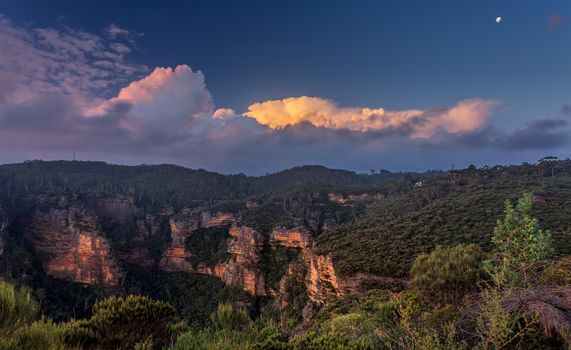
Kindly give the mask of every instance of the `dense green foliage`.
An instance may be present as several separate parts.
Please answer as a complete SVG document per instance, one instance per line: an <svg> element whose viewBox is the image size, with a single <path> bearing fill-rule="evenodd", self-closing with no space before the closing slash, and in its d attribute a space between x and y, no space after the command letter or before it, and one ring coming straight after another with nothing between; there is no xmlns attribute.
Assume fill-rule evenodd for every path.
<svg viewBox="0 0 571 350"><path fill-rule="evenodd" d="M571 160L544 165L533 166L528 165L482 169L472 169L450 172L447 176L424 180L421 187L410 186L409 190L389 197L380 202L354 224L344 225L328 231L319 238L319 246L322 253L328 253L333 256L340 273L347 275L358 272L367 272L385 276L406 276L416 256L420 253L429 252L437 246L449 246L461 243L476 243L486 250L493 249L491 239L495 223L501 216L506 199L513 200L525 192L532 192L537 199L532 212L545 226L551 228L554 244L560 254L571 254L571 216L568 211L571 206ZM553 168L553 172L543 169L548 166Z"/></svg>
<svg viewBox="0 0 571 350"><path fill-rule="evenodd" d="M4 251L0 258L0 272L11 281L30 286L34 293L0 284L0 336L0 349L70 349L79 348L132 349L486 349L555 349L570 345L571 297L568 256L571 251L571 161L540 164L421 174L390 174L361 175L318 167L302 167L263 177L229 176L171 166L120 167L94 162L37 162L0 166L0 205L4 210L0 222L8 222L10 228L0 236ZM38 195L64 195L79 203L89 203L90 199L133 197L140 212L125 221L103 217L96 223L112 246L113 254L132 247L149 249L152 264L143 268L118 258L124 277L114 290L63 282L45 275L41 262L25 238L25 220L32 210L48 210L50 204L36 203ZM231 211L242 224L259 230L264 236L260 265L267 288L284 294L253 297L236 286L227 286L216 277L159 271L158 258L171 241L168 212L200 207L212 211ZM269 246L269 232L277 226L292 227L305 226L317 239L319 253L332 255L340 279L376 275L351 289L342 298L328 297L323 305L311 303L306 289L307 267L298 249ZM195 230L186 241L191 263L213 266L230 258L227 252L228 226ZM137 232L139 225L148 225L147 216L153 217L156 233L141 237ZM374 194L375 201L342 199ZM35 319L37 308L47 317ZM397 289L390 281L401 281ZM515 207L510 203L520 197Z"/></svg>
<svg viewBox="0 0 571 350"><path fill-rule="evenodd" d="M38 307L29 290L22 288L19 289L4 281L0 280L0 337L4 337L8 336L21 327L31 322L34 318L38 310Z"/></svg>
<svg viewBox="0 0 571 350"><path fill-rule="evenodd" d="M483 264L485 257L479 246L472 244L467 245L458 245L448 248L438 247L429 254L424 253L419 255L416 259L411 268L410 276L413 287L430 298L436 297L451 301L455 299L469 291L475 291L478 287L478 282L485 278L485 272Z"/></svg>
<svg viewBox="0 0 571 350"><path fill-rule="evenodd" d="M494 274L496 284L507 284L514 287L531 287L530 269L540 261L554 253L550 231L546 231L539 228L539 221L531 216L531 212L533 204L533 197L532 193L527 193L519 200L516 209L510 201L506 202L503 221L498 220L492 240L497 249L499 265Z"/></svg>

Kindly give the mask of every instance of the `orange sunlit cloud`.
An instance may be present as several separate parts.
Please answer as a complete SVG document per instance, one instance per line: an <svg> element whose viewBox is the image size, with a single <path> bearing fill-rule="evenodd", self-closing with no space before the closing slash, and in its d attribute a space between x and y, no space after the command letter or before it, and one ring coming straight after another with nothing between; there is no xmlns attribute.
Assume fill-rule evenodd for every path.
<svg viewBox="0 0 571 350"><path fill-rule="evenodd" d="M363 132L388 130L400 128L408 128L411 132L411 137L418 138L427 138L440 131L455 134L460 134L476 130L482 127L491 114L493 108L497 103L491 100L477 99L459 101L454 107L431 110L409 109L411 110L389 111L382 108L353 108L339 107L333 101L317 97L302 96L256 103L249 106L245 116L255 119L260 124L276 129L305 122L315 126L333 129L344 129Z"/></svg>

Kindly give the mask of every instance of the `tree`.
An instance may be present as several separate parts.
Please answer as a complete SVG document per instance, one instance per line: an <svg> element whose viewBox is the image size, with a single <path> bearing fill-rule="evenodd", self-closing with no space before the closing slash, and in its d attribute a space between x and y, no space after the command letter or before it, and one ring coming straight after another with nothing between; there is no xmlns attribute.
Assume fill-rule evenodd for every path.
<svg viewBox="0 0 571 350"><path fill-rule="evenodd" d="M429 254L422 254L417 257L411 268L411 278L413 287L426 296L450 301L463 296L467 291L474 290L477 286L477 282L484 278L486 274L483 267L483 263L485 256L480 247L474 244L458 245L452 247L438 247Z"/></svg>
<svg viewBox="0 0 571 350"><path fill-rule="evenodd" d="M503 220L498 220L492 239L497 251L497 263L493 268L493 276L495 281L499 286L512 287L529 287L532 282L530 278L530 269L538 262L554 253L551 234L549 230L542 230L537 219L531 216L534 196L530 193L526 193L519 199L515 208L509 199L505 204L505 211Z"/></svg>

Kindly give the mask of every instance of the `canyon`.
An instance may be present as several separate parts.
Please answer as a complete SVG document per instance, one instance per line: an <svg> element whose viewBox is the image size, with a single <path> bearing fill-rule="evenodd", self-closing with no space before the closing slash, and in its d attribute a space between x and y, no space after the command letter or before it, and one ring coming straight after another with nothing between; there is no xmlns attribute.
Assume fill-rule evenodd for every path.
<svg viewBox="0 0 571 350"><path fill-rule="evenodd" d="M167 272L184 272L214 276L228 285L236 286L253 296L277 296L286 293L283 288L284 282L295 270L295 265L303 265L303 279L309 301L322 304L328 297L343 295L342 284L337 276L332 258L317 254L315 240L310 230L302 225L289 228L278 226L268 232L262 232L242 224L240 218L232 212L211 211L207 208L186 208L176 211L168 207L151 214L136 206L134 199L126 196L83 200L73 196L53 196L41 195L31 199L39 205L23 219L25 236L39 260L45 273L60 280L88 285L102 286L112 289L118 287L125 275L125 263L145 269L155 268ZM221 228L226 230L226 253L228 258L212 264L191 261L194 255L188 241L191 236L203 229ZM278 286L271 286L266 283L264 260L265 247L272 251L278 249L294 250L299 253L299 259L290 262ZM152 253L152 246L146 245L147 240L164 234L168 235L168 245L157 255ZM134 231L119 238L114 238L103 227L122 227L130 224Z"/></svg>

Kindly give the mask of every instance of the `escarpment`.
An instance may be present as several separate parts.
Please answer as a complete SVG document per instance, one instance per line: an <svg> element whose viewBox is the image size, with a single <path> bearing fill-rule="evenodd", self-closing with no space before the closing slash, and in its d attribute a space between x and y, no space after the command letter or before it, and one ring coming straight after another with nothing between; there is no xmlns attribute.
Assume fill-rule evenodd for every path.
<svg viewBox="0 0 571 350"><path fill-rule="evenodd" d="M32 213L25 227L27 239L31 240L34 250L38 256L46 273L59 279L92 285L117 286L123 274L113 256L109 242L98 227L96 217L88 212L81 204L71 204L67 207L59 208L39 209Z"/></svg>
<svg viewBox="0 0 571 350"><path fill-rule="evenodd" d="M239 213L211 210L206 206L176 210L171 207L150 210L138 205L133 197L123 196L104 198L84 198L76 196L45 195L41 194L31 199L33 211L22 217L24 237L30 244L45 273L63 281L114 288L121 286L131 266L144 271L184 272L217 277L227 285L236 286L253 296L269 296L278 298L285 306L291 293L284 287L286 278L291 282L295 272L295 283L302 286L308 303L321 304L329 297L339 297L343 295L343 289L330 257L317 254L314 232L320 227L335 224L332 217L321 220L317 214L310 216L305 224L287 228L279 225L268 231L257 229L243 224ZM285 254L286 260L272 260L276 254ZM214 240L211 246L206 247L201 244L202 240ZM257 209L258 204L243 207Z"/></svg>

